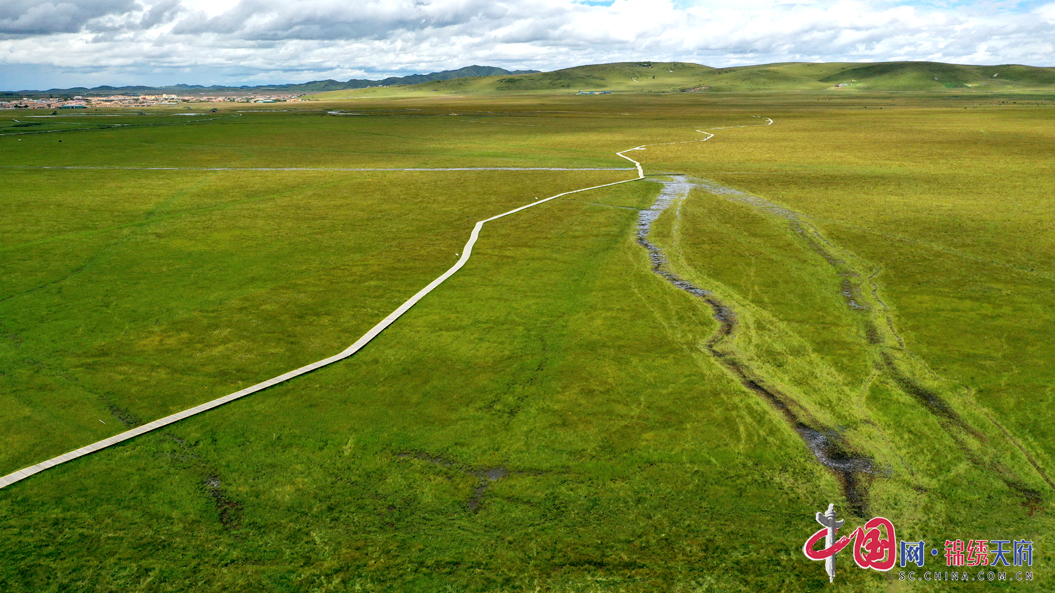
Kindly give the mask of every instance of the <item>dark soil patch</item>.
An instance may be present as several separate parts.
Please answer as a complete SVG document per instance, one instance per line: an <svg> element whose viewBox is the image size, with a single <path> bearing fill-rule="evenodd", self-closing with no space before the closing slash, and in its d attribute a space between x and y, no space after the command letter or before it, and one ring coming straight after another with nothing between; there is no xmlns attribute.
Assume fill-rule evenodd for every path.
<svg viewBox="0 0 1055 593"><path fill-rule="evenodd" d="M229 497L223 488L220 478L215 474L208 477L204 482L205 489L212 499L215 507L219 515L219 519L225 530L234 530L239 528L242 514L242 510L241 505Z"/></svg>
<svg viewBox="0 0 1055 593"><path fill-rule="evenodd" d="M421 451L407 451L396 455L401 458L412 458L422 460L444 468L450 468L473 476L479 479L478 485L474 487L473 494L467 503L467 508L474 514L478 512L488 489L491 484L507 476L510 472L503 467L477 469L452 459Z"/></svg>
<svg viewBox="0 0 1055 593"><path fill-rule="evenodd" d="M142 424L142 420L129 411L113 404L109 404L108 408L112 416L118 420L127 428L133 428Z"/></svg>

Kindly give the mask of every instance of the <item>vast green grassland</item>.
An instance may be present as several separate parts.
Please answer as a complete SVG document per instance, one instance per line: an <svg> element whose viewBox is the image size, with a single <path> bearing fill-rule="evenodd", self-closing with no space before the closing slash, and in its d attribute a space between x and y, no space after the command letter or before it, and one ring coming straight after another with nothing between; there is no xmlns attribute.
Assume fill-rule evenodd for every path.
<svg viewBox="0 0 1055 593"><path fill-rule="evenodd" d="M560 192L634 177L635 171L351 171L358 168L503 167L627 167L614 153L633 146L650 179L565 197L487 224L468 264L352 359L0 490L0 591L915 591L892 573L859 570L843 553L835 585L800 549L817 527L812 515L834 501L850 528L877 514L893 519L900 538L942 548L945 539L1032 539L1035 581L993 584L1022 591L1051 589L1055 398L1052 367L1055 345L1055 112L1049 95L1030 95L1031 106L993 95L933 96L818 91L792 94L471 95L431 94L181 116L169 111L107 118L119 128L65 115L28 127L23 112L0 120L0 307L0 475L337 353L456 261L474 222ZM834 439L872 464L861 476L863 507L855 517L839 476L820 464L781 410L743 385L707 348L719 327L708 305L654 274L634 227L672 173L696 179L698 187L656 221L650 238L668 254L670 270L712 292L737 313L738 329L719 349L748 365L758 380L778 388ZM847 307L847 289L866 309ZM943 403L913 396L917 386Z"/></svg>

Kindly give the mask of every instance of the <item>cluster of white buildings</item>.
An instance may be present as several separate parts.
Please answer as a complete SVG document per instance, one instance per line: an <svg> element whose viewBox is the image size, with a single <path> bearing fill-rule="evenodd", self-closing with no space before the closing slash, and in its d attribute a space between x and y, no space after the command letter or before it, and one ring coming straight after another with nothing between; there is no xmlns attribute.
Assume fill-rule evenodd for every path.
<svg viewBox="0 0 1055 593"><path fill-rule="evenodd" d="M223 103L227 102L256 103L300 102L299 94L265 94L203 96L195 95L182 96L171 94L154 95L76 96L72 98L36 98L26 97L16 100L0 100L0 109L83 109L91 107L110 107L114 108L177 105L188 103Z"/></svg>
<svg viewBox="0 0 1055 593"><path fill-rule="evenodd" d="M32 98L24 98L17 100L0 101L0 109L56 109L60 108L73 109L87 108L87 103L80 96L72 100L49 98L34 99Z"/></svg>

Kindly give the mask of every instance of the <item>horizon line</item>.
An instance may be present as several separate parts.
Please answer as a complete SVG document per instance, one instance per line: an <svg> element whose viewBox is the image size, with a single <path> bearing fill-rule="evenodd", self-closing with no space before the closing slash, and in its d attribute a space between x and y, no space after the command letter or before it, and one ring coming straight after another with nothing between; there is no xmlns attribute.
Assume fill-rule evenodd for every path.
<svg viewBox="0 0 1055 593"><path fill-rule="evenodd" d="M399 76L393 75L378 79L352 78L343 81L331 78L310 80L305 82L280 82L257 84L221 84L179 83L163 85L137 84L127 84L123 85L103 84L94 87L78 86L44 89L20 89L12 90L0 89L0 93L16 94L23 93L47 93L80 90L88 92L104 89L117 90L131 88L158 89L171 89L183 87L202 89L265 89L269 87L296 86L322 82L348 83L353 81L380 82L393 78L406 78L414 76L427 76L462 70L469 68L499 68L514 76L530 74L556 72L577 68L618 64L655 63L689 64L720 70L728 70L764 66L790 64L872 64L895 63L918 63L976 67L1020 66L1030 68L1051 69L1055 66L1041 66L1019 63L981 64L933 61L929 60L872 60L850 61L782 61L730 66L710 66L702 63L671 60L637 60L633 61L592 63L545 71L516 68L512 70L498 66L482 66L477 64L446 70L440 70L426 73L416 72ZM470 78L474 76L467 76L459 78ZM519 71L522 74L511 74Z"/></svg>

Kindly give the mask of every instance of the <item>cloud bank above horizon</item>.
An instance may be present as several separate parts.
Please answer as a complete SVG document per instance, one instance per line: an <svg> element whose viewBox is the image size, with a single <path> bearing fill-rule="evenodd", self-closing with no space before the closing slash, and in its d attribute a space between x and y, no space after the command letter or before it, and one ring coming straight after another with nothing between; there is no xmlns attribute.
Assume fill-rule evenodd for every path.
<svg viewBox="0 0 1055 593"><path fill-rule="evenodd" d="M992 1L969 3L955 1L903 2L856 0L783 2L771 0L714 1L626 0L595 2L564 0L489 1L485 0L281 0L4 0L0 7L0 89L140 84L262 84L327 79L372 78L451 69L473 64L519 69L551 70L583 64L643 60L687 61L719 66L791 61L862 61L923 60L970 64L1018 63L1051 67L1055 50L1055 2Z"/></svg>

